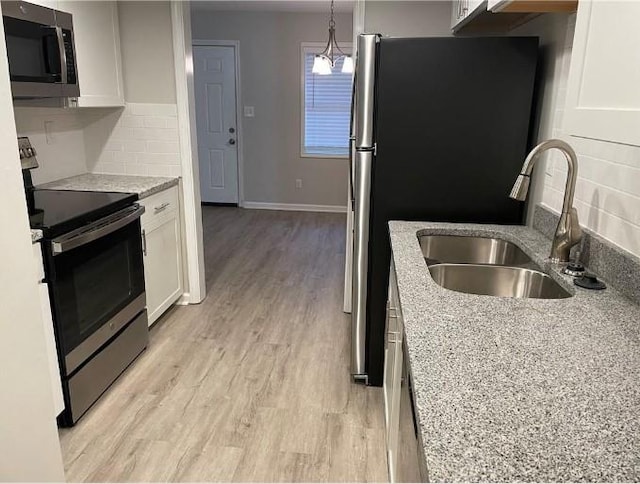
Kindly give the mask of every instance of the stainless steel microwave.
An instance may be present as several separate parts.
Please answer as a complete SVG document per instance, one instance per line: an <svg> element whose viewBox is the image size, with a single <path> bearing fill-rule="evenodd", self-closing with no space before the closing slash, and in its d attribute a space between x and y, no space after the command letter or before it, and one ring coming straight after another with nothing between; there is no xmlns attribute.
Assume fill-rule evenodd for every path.
<svg viewBox="0 0 640 484"><path fill-rule="evenodd" d="M69 98L78 97L80 93L76 65L72 15L67 13L21 1L2 1L2 9L12 93L14 99L55 98Z"/></svg>

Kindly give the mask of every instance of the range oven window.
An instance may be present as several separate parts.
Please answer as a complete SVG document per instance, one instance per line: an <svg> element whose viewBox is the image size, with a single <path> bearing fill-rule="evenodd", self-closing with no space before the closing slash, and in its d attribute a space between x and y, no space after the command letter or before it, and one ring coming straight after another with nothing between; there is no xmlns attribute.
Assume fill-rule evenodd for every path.
<svg viewBox="0 0 640 484"><path fill-rule="evenodd" d="M65 355L69 353L117 313L144 292L144 275L140 231L140 222L137 220L104 237L63 253L53 256L49 254L48 259L50 263L50 286L53 294L54 318L62 348Z"/></svg>

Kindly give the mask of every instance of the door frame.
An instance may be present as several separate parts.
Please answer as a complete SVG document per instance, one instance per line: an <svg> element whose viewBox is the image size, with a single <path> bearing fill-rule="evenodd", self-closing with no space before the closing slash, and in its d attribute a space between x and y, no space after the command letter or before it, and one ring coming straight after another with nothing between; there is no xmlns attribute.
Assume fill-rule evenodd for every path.
<svg viewBox="0 0 640 484"><path fill-rule="evenodd" d="M244 169L243 146L242 107L241 97L240 66L240 42L236 40L216 40L192 39L192 46L229 47L234 47L235 69L236 118L237 164L238 177L237 181L238 187L238 207L244 207ZM195 99L190 107L195 113Z"/></svg>
<svg viewBox="0 0 640 484"><path fill-rule="evenodd" d="M193 74L191 21L190 6L189 2L171 0L171 14L173 49L176 89L176 101L178 117L178 133L180 144L181 173L182 181L181 186L184 204L183 208L182 231L185 237L183 244L183 258L184 262L183 277L187 283L184 294L177 304L198 304L206 298L206 285L204 255L204 246L197 146L197 137L195 119L195 104Z"/></svg>

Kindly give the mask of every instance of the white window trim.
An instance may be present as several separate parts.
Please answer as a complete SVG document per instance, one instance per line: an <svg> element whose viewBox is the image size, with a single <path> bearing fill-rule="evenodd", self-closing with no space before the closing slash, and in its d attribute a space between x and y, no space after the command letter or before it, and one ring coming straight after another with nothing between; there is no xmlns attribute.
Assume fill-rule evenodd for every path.
<svg viewBox="0 0 640 484"><path fill-rule="evenodd" d="M301 82L300 83L300 158L325 159L349 159L349 154L343 155L317 154L306 153L304 145L305 121L305 72L304 68L305 62L305 55L308 51L313 49L319 53L323 51L327 45L326 42L302 42L300 50L300 60L299 69ZM345 53L352 55L352 42L340 42L340 47Z"/></svg>

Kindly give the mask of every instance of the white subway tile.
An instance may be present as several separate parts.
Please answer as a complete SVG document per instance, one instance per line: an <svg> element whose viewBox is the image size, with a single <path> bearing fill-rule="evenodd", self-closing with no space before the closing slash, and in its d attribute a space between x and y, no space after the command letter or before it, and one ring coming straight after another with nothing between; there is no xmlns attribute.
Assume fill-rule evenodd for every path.
<svg viewBox="0 0 640 484"><path fill-rule="evenodd" d="M126 114L122 116L120 120L121 126L129 128L138 128L144 126L144 116L138 116Z"/></svg>
<svg viewBox="0 0 640 484"><path fill-rule="evenodd" d="M171 165L173 166L169 166L170 174L170 176L177 177L183 176L182 175L182 173L181 166L177 165Z"/></svg>
<svg viewBox="0 0 640 484"><path fill-rule="evenodd" d="M128 140L135 139L134 134L134 129L126 127L119 126L121 127L115 127L112 133L112 139L123 140Z"/></svg>
<svg viewBox="0 0 640 484"><path fill-rule="evenodd" d="M151 176L171 176L170 166L164 165L145 165L147 169L147 174Z"/></svg>
<svg viewBox="0 0 640 484"><path fill-rule="evenodd" d="M128 103L127 108L128 112L133 115L146 116L177 116L177 106L174 104L157 104L135 103Z"/></svg>
<svg viewBox="0 0 640 484"><path fill-rule="evenodd" d="M125 172L125 163L97 163L94 169L94 173L115 174L121 174Z"/></svg>
<svg viewBox="0 0 640 484"><path fill-rule="evenodd" d="M122 142L124 150L128 152L142 152L146 151L146 142L143 140L128 140Z"/></svg>
<svg viewBox="0 0 640 484"><path fill-rule="evenodd" d="M151 128L139 128L134 130L134 138L136 139L152 141L154 140L161 141L178 141L178 135L176 129Z"/></svg>
<svg viewBox="0 0 640 484"><path fill-rule="evenodd" d="M131 175L147 175L148 171L146 165L135 163L127 163L125 166L125 173Z"/></svg>
<svg viewBox="0 0 640 484"><path fill-rule="evenodd" d="M137 153L137 162L141 163L159 165L180 165L180 155L177 153Z"/></svg>
<svg viewBox="0 0 640 484"><path fill-rule="evenodd" d="M168 128L177 129L178 127L178 121L177 117L167 117L166 120L166 127Z"/></svg>
<svg viewBox="0 0 640 484"><path fill-rule="evenodd" d="M144 127L153 128L167 128L167 121L168 117L152 116L143 116L144 123Z"/></svg>
<svg viewBox="0 0 640 484"><path fill-rule="evenodd" d="M110 139L109 138L105 144L104 149L106 151L121 151L125 149L124 146L124 142L120 140Z"/></svg>
<svg viewBox="0 0 640 484"><path fill-rule="evenodd" d="M150 141L146 141L146 151L150 153L179 153L179 142Z"/></svg>
<svg viewBox="0 0 640 484"><path fill-rule="evenodd" d="M119 152L113 152L114 157L114 161L118 162L131 163L135 163L137 160L137 153L133 152L123 151Z"/></svg>

